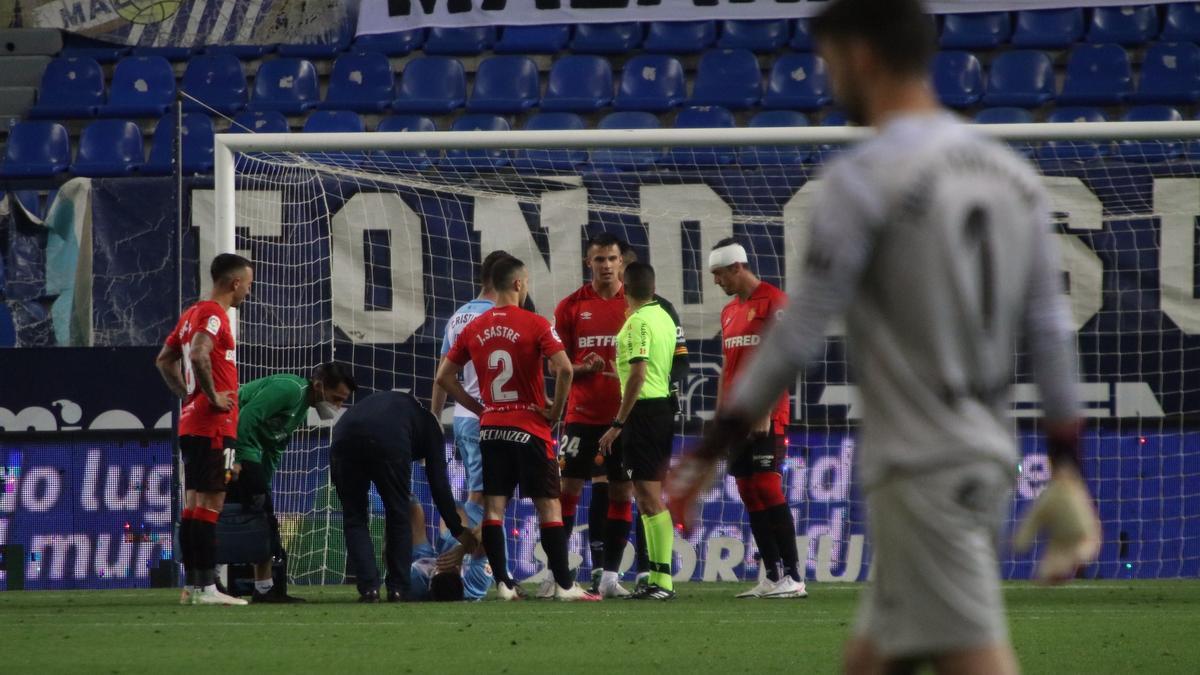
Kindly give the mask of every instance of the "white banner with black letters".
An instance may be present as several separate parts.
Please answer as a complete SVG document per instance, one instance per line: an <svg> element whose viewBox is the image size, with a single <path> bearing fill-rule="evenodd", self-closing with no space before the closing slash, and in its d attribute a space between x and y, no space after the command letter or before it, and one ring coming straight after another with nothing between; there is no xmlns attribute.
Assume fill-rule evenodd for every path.
<svg viewBox="0 0 1200 675"><path fill-rule="evenodd" d="M523 25L569 23L597 23L631 21L667 21L721 19L766 19L813 17L829 4L829 0L361 0L357 32L361 34L385 33L429 26L452 27L487 25ZM943 13L1043 9L1082 6L1080 0L931 0L925 4L930 12ZM1088 7L1139 4L1164 4L1168 1L1131 3L1127 0L1089 0Z"/></svg>

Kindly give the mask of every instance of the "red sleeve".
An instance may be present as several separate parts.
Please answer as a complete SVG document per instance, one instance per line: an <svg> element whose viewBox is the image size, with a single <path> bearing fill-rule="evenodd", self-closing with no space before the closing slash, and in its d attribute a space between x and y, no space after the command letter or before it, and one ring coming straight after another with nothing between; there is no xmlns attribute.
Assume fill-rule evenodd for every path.
<svg viewBox="0 0 1200 675"><path fill-rule="evenodd" d="M539 331L539 345L544 357L548 358L561 351L566 350L555 328L548 323L544 318L538 317Z"/></svg>
<svg viewBox="0 0 1200 675"><path fill-rule="evenodd" d="M554 314L555 322L553 326L561 341L569 359L575 360L574 350L572 346L575 342L573 335L573 321L574 317L572 295L559 302Z"/></svg>
<svg viewBox="0 0 1200 675"><path fill-rule="evenodd" d="M182 351L182 346L179 335L180 332L185 319L186 314L181 317L166 338L164 344L169 347L178 351Z"/></svg>
<svg viewBox="0 0 1200 675"><path fill-rule="evenodd" d="M782 314L786 308L788 301L788 297L784 291L777 289L771 296L768 308L771 323L782 318Z"/></svg>
<svg viewBox="0 0 1200 675"><path fill-rule="evenodd" d="M205 332L215 341L221 333L228 317L220 310L220 306L213 303L201 305L193 314L193 334L197 332Z"/></svg>
<svg viewBox="0 0 1200 675"><path fill-rule="evenodd" d="M470 323L462 331L446 355L446 359L460 366L462 366L470 361L470 355L467 346L469 337L472 333Z"/></svg>

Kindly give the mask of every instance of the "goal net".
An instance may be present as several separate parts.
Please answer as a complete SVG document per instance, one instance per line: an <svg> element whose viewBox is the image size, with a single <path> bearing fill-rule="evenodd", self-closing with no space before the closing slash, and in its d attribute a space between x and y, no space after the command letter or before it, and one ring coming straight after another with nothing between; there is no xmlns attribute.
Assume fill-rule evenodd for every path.
<svg viewBox="0 0 1200 675"><path fill-rule="evenodd" d="M693 440L713 411L720 364L719 314L727 300L705 268L707 253L718 240L733 235L744 244L759 278L790 290L804 257L806 222L822 163L864 134L861 129L599 131L595 132L526 132L394 133L218 136L217 249L246 251L256 264L255 291L240 313L239 359L243 381L275 372L303 373L331 357L352 364L361 391L401 389L428 403L446 319L477 293L478 262L491 250L504 249L528 263L535 310L549 318L557 302L587 281L582 262L586 238L603 230L620 236L657 269L658 291L679 309L691 357L676 445ZM1200 213L1200 169L1181 127L1156 127L1112 124L994 127L1037 163L1050 192L1081 355L1082 394L1087 408L1086 470L1104 525L1102 558L1084 574L1100 578L1193 576L1200 572L1200 439L1193 415L1200 407L1200 302L1196 298L1196 218ZM837 328L829 335L824 358L796 383L784 483L810 580L865 580L871 556L854 468L857 394ZM299 583L340 583L346 570L340 508L328 481L328 427L312 419L288 449L276 480L276 503L292 577ZM761 572L747 519L732 479L706 493L699 527L676 543L676 578L699 580L753 579ZM1014 519L1045 486L1050 470L1038 428L1041 410L1024 360L1018 356L1011 417L1023 458L1014 492ZM532 578L544 569L534 511L526 500L508 511L510 563L517 579ZM573 563L590 570L585 493L571 545ZM1033 558L1003 549L1003 573L1012 579L1030 577ZM452 480L461 499L464 472L448 443ZM382 533L381 506L376 499L373 531ZM418 477L416 494L429 505L429 495Z"/></svg>

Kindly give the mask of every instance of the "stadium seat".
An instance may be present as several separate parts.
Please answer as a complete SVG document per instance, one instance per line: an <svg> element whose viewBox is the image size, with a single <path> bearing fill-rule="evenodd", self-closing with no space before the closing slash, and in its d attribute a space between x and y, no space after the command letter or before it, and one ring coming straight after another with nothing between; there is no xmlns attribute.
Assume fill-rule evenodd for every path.
<svg viewBox="0 0 1200 675"><path fill-rule="evenodd" d="M652 53L686 54L699 52L711 46L716 38L716 21L656 21L649 24L643 46L644 51Z"/></svg>
<svg viewBox="0 0 1200 675"><path fill-rule="evenodd" d="M1006 106L1037 107L1053 100L1055 96L1055 73L1053 63L1047 54L1041 51L1023 50L1016 50L999 54L992 63L987 92L982 99L983 104L989 106Z"/></svg>
<svg viewBox="0 0 1200 675"><path fill-rule="evenodd" d="M267 54L272 52L276 49L277 45L273 44L229 44L225 45L212 45L205 47L203 53L208 56L229 55L239 59L249 60L261 58Z"/></svg>
<svg viewBox="0 0 1200 675"><path fill-rule="evenodd" d="M744 109L757 105L762 97L762 82L757 59L753 53L744 49L712 50L705 52L699 61L693 85L693 93L688 101L690 105L707 106L721 106L731 109Z"/></svg>
<svg viewBox="0 0 1200 675"><path fill-rule="evenodd" d="M623 54L634 50L641 46L644 32L643 24L632 22L621 22L623 23L593 24L581 23L576 26L570 45L571 52L585 54Z"/></svg>
<svg viewBox="0 0 1200 675"><path fill-rule="evenodd" d="M977 124L1021 124L1034 122L1034 117L1029 110L1018 107L998 107L981 110L975 116L973 121ZM1026 141L1008 143L1013 150L1028 158L1032 158L1034 151L1034 146Z"/></svg>
<svg viewBox="0 0 1200 675"><path fill-rule="evenodd" d="M104 103L105 87L104 75L98 62L90 58L59 58L50 62L43 73L39 88L39 101L29 112L30 119L63 118L84 118L94 116L98 107Z"/></svg>
<svg viewBox="0 0 1200 675"><path fill-rule="evenodd" d="M552 149L523 149L514 153L513 166L520 171L574 171L581 165L586 163L588 158L587 151L579 148ZM524 130L581 130L585 128L584 122L577 114L570 112L541 112L530 116L524 126Z"/></svg>
<svg viewBox="0 0 1200 675"><path fill-rule="evenodd" d="M161 57L171 62L181 62L189 60L193 53L193 48L184 46L137 46L132 48L131 55L135 57L147 57L154 56Z"/></svg>
<svg viewBox="0 0 1200 675"><path fill-rule="evenodd" d="M105 119L90 123L83 131L80 137L77 156L71 167L71 172L76 175L90 177L123 176L132 175L145 161L142 134L139 126L130 120Z"/></svg>
<svg viewBox="0 0 1200 675"><path fill-rule="evenodd" d="M1162 30L1159 37L1162 41L1189 42L1200 42L1200 2L1178 2L1167 5Z"/></svg>
<svg viewBox="0 0 1200 675"><path fill-rule="evenodd" d="M812 51L814 47L811 35L809 20L804 18L793 20L792 32L792 36L788 44L793 50L800 51Z"/></svg>
<svg viewBox="0 0 1200 675"><path fill-rule="evenodd" d="M679 146L671 149L661 161L672 168L686 168L696 166L718 166L732 164L736 157L736 148L729 146ZM728 109L718 106L689 106L680 110L675 120L674 128L732 128L736 126L733 115Z"/></svg>
<svg viewBox="0 0 1200 675"><path fill-rule="evenodd" d="M358 52L369 52L380 53L386 56L404 56L421 47L424 43L426 35L425 28L387 33L360 35L356 37L352 45L352 50Z"/></svg>
<svg viewBox="0 0 1200 675"><path fill-rule="evenodd" d="M0 176L9 177L49 177L67 170L71 161L71 148L69 136L64 126L55 122L33 121L23 121L10 128L5 149L5 158L0 170Z"/></svg>
<svg viewBox="0 0 1200 675"><path fill-rule="evenodd" d="M306 133L360 133L366 130L363 120L356 112L349 110L322 110L311 113L305 121L302 131Z"/></svg>
<svg viewBox="0 0 1200 675"><path fill-rule="evenodd" d="M524 112L538 105L540 95L539 69L530 57L517 55L501 55L487 58L481 61L475 74L472 92L466 106L468 111L513 114Z"/></svg>
<svg viewBox="0 0 1200 675"><path fill-rule="evenodd" d="M978 58L969 52L949 51L936 53L932 63L932 68L934 87L942 103L953 108L964 108L972 106L979 102L984 92L984 85L982 69Z"/></svg>
<svg viewBox="0 0 1200 675"><path fill-rule="evenodd" d="M1084 27L1083 10L1078 7L1068 9L1028 10L1018 12L1012 43L1015 47L1047 49L1064 49L1083 38Z"/></svg>
<svg viewBox="0 0 1200 675"><path fill-rule="evenodd" d="M496 26L478 26L462 28L431 28L424 44L424 53L431 55L477 55L492 47L496 40Z"/></svg>
<svg viewBox="0 0 1200 675"><path fill-rule="evenodd" d="M1137 141L1125 140L1118 144L1117 155L1126 161L1146 163L1168 161L1179 158L1183 152L1183 144L1177 141ZM1131 122L1173 122L1182 121L1183 117L1176 108L1164 105L1148 105L1144 106L1134 106L1127 111L1121 120Z"/></svg>
<svg viewBox="0 0 1200 675"><path fill-rule="evenodd" d="M804 163L811 154L811 149L804 146L786 145L782 146L749 146L738 149L738 163L744 166L792 166ZM798 112L787 110L768 110L757 113L748 123L749 128L793 127L807 127L809 122L806 116Z"/></svg>
<svg viewBox="0 0 1200 675"><path fill-rule="evenodd" d="M392 103L392 108L399 112L410 112L436 114L445 114L462 107L466 99L466 78L462 63L457 59L445 57L423 57L409 61L402 75L397 97Z"/></svg>
<svg viewBox="0 0 1200 675"><path fill-rule="evenodd" d="M593 112L611 104L613 96L613 74L608 60L602 57L589 55L567 55L554 61L549 74L547 88L539 109L546 112Z"/></svg>
<svg viewBox="0 0 1200 675"><path fill-rule="evenodd" d="M288 115L296 115L315 107L319 101L318 77L314 66L310 61L294 58L282 58L262 62L254 79L253 95L246 109L260 111L275 110Z"/></svg>
<svg viewBox="0 0 1200 675"><path fill-rule="evenodd" d="M680 105L686 97L686 86L682 64L672 56L644 54L633 57L626 63L614 102L614 108L619 111L626 110L635 110L657 112L667 111Z"/></svg>
<svg viewBox="0 0 1200 675"><path fill-rule="evenodd" d="M413 170L420 170L428 168L432 165L433 161L430 150L420 149L404 151L376 151L373 155L376 159L376 164L384 166L393 166ZM436 125L429 117L418 115L393 115L381 119L376 130L380 132L429 132L436 131Z"/></svg>
<svg viewBox="0 0 1200 675"><path fill-rule="evenodd" d="M1112 43L1127 46L1140 46L1152 40L1160 33L1158 8L1151 5L1142 6L1098 7L1092 10L1092 16L1089 24L1086 40L1091 43L1106 44Z"/></svg>
<svg viewBox="0 0 1200 675"><path fill-rule="evenodd" d="M1114 44L1080 45L1072 49L1069 57L1064 85L1057 102L1064 105L1117 105L1124 101L1133 91L1133 78L1129 57L1124 48Z"/></svg>
<svg viewBox="0 0 1200 675"><path fill-rule="evenodd" d="M790 27L787 20L728 20L721 23L721 34L716 45L722 49L746 49L754 52L767 53L779 51L787 44L790 37Z"/></svg>
<svg viewBox="0 0 1200 675"><path fill-rule="evenodd" d="M214 129L212 121L208 116L196 113L183 114L183 123L181 137L182 161L182 172L186 175L209 173L213 170ZM153 145L150 151L148 160L141 172L147 175L168 175L173 173L172 159L174 150L175 132L175 114L169 113L158 122L153 135Z"/></svg>
<svg viewBox="0 0 1200 675"><path fill-rule="evenodd" d="M1157 43L1150 46L1144 56L1139 88L1129 99L1137 103L1152 103L1185 104L1200 101L1200 48L1192 43Z"/></svg>
<svg viewBox="0 0 1200 675"><path fill-rule="evenodd" d="M824 59L814 54L804 53L783 55L776 59L772 67L765 94L762 101L762 107L769 109L785 109L811 111L827 106L832 100Z"/></svg>
<svg viewBox="0 0 1200 675"><path fill-rule="evenodd" d="M174 101L176 96L175 76L171 64L162 56L146 56L142 57L128 57L119 61L114 70L109 93L108 103L98 108L97 115L103 117L137 118L142 117L158 117L165 113Z"/></svg>
<svg viewBox="0 0 1200 675"><path fill-rule="evenodd" d="M278 45L277 52L281 57L308 59L332 59L349 47L350 43L350 37L348 32L342 31L331 40L315 42L293 43L282 43Z"/></svg>
<svg viewBox="0 0 1200 675"><path fill-rule="evenodd" d="M662 149L643 147L628 147L624 148L599 148L591 151L590 164L594 169L602 171L622 171L635 170L650 167L662 157ZM624 111L607 114L598 124L598 129L658 129L660 125L658 117L652 113L640 111Z"/></svg>
<svg viewBox="0 0 1200 675"><path fill-rule="evenodd" d="M1008 42L1012 34L1012 24L1010 12L979 12L977 13L951 14L945 15L942 32L939 39L940 46L944 49L975 50L994 49Z"/></svg>
<svg viewBox="0 0 1200 675"><path fill-rule="evenodd" d="M229 129L229 133L286 133L290 131L289 123L285 116L278 111L243 111L234 118Z"/></svg>
<svg viewBox="0 0 1200 675"><path fill-rule="evenodd" d="M495 44L493 51L498 54L554 54L564 50L571 37L570 24L547 24L545 25L519 26L508 26L502 29L500 40Z"/></svg>
<svg viewBox="0 0 1200 675"><path fill-rule="evenodd" d="M183 75L181 89L192 98L184 97L183 104L184 111L207 112L211 110L224 115L231 115L244 108L248 97L247 81L242 69L241 62L229 52L193 57L189 62Z"/></svg>
<svg viewBox="0 0 1200 675"><path fill-rule="evenodd" d="M1106 148L1099 143L1087 141L1050 141L1042 144L1036 151L1036 156L1039 161L1052 164L1068 161L1081 161L1094 160L1107 154ZM1088 107L1062 107L1053 111L1046 119L1046 123L1086 123L1107 121L1105 116L1099 109Z"/></svg>
<svg viewBox="0 0 1200 675"><path fill-rule="evenodd" d="M378 53L343 54L337 59L330 74L325 99L317 107L329 110L349 110L365 113L378 112L388 108L394 95L395 79L388 58Z"/></svg>
<svg viewBox="0 0 1200 675"><path fill-rule="evenodd" d="M493 148L491 149L455 149L447 150L444 158L441 162L441 166L456 169L493 170L509 165L508 152L503 149ZM508 131L511 127L505 118L493 114L477 113L463 115L454 121L450 131Z"/></svg>

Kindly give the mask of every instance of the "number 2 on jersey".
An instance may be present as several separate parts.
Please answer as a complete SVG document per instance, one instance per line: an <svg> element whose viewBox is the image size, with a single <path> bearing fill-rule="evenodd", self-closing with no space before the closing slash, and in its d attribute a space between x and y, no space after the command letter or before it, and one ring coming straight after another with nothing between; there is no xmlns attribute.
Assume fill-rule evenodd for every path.
<svg viewBox="0 0 1200 675"><path fill-rule="evenodd" d="M513 362L511 354L504 350L497 350L490 353L488 357L488 369L495 369L499 366L500 372L491 380L491 396L493 403L515 401L518 397L517 391L504 391L504 387L509 381L513 374Z"/></svg>

